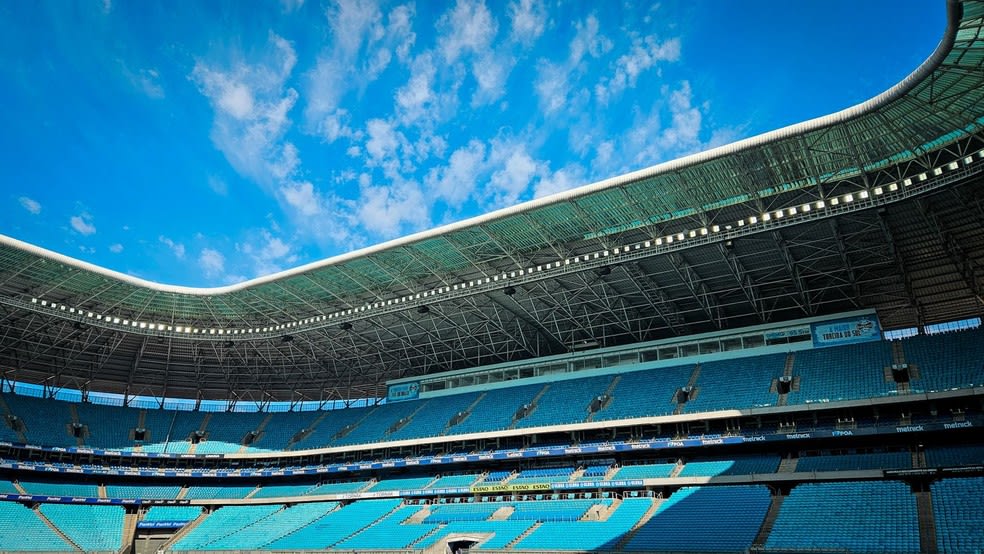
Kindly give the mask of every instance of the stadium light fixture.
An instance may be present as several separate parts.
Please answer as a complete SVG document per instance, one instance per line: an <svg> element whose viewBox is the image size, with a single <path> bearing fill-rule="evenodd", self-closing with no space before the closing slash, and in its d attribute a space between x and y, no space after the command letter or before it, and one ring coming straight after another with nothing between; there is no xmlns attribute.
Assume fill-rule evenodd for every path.
<svg viewBox="0 0 984 554"><path fill-rule="evenodd" d="M768 212L761 214L761 219L763 222L767 222L771 220L771 214Z"/></svg>
<svg viewBox="0 0 984 554"><path fill-rule="evenodd" d="M890 192L894 192L898 190L898 186L897 183L891 183L890 185L889 183L888 189Z"/></svg>
<svg viewBox="0 0 984 554"><path fill-rule="evenodd" d="M818 209L822 209L825 208L825 202L822 200L820 200L815 203L815 207Z"/></svg>
<svg viewBox="0 0 984 554"><path fill-rule="evenodd" d="M833 197L829 199L829 204L832 206L836 206L840 204L840 200L836 197Z"/></svg>
<svg viewBox="0 0 984 554"><path fill-rule="evenodd" d="M868 199L870 195L868 191L867 190L863 190L858 193L859 198L864 199Z"/></svg>
<svg viewBox="0 0 984 554"><path fill-rule="evenodd" d="M873 188L874 195L879 196L883 194L883 188L880 186Z"/></svg>
<svg viewBox="0 0 984 554"><path fill-rule="evenodd" d="M942 167L938 167L933 169L933 175L935 176L939 176L943 173L943 169Z"/></svg>
<svg viewBox="0 0 984 554"><path fill-rule="evenodd" d="M845 194L843 197L843 201L846 203L850 203L854 201L855 199L853 194L849 193L850 194Z"/></svg>

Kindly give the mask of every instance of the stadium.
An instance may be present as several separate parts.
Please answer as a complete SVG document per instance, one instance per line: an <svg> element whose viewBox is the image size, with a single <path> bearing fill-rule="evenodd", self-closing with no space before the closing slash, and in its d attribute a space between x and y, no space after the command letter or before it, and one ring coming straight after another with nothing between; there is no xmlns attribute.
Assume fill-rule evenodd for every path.
<svg viewBox="0 0 984 554"><path fill-rule="evenodd" d="M416 552L963 553L984 551L984 328L984 1L947 2L948 27L936 51L897 86L853 108L643 170L241 284L205 289L154 284L0 235L0 552Z"/></svg>

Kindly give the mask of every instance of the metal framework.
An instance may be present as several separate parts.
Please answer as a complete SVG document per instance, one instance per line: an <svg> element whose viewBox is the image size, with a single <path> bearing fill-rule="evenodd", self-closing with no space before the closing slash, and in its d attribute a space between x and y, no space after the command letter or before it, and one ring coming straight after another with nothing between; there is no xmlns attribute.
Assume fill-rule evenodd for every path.
<svg viewBox="0 0 984 554"><path fill-rule="evenodd" d="M948 2L948 31L933 55L900 84L879 96L848 110L583 188L238 285L208 290L152 284L0 236L0 378L45 384L52 391L62 387L146 395L246 401L347 399L379 396L389 379L568 352L587 342L609 346L862 308L876 308L888 329L981 315L984 275L984 2Z"/></svg>

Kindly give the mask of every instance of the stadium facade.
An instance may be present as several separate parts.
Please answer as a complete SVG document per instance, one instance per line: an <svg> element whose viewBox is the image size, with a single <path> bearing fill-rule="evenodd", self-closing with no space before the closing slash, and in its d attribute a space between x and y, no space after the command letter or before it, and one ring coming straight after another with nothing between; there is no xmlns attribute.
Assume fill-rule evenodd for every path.
<svg viewBox="0 0 984 554"><path fill-rule="evenodd" d="M984 3L950 1L946 34L932 56L891 90L848 110L582 188L238 285L203 290L155 284L80 262L3 236L0 241L0 551L428 551L474 548L487 551L772 552L972 552L984 549L984 448L978 430L984 423L984 332L980 328L984 281ZM180 398L225 411L168 409Z"/></svg>

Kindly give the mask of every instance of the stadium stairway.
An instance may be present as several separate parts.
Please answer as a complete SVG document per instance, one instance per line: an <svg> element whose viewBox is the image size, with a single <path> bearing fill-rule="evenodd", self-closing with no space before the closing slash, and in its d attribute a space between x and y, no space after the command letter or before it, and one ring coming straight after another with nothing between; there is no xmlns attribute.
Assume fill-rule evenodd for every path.
<svg viewBox="0 0 984 554"><path fill-rule="evenodd" d="M257 427L257 428L251 431L254 435L250 445L242 444L237 452L238 453L247 453L247 449L253 444L257 443L261 438L266 427L274 416L274 412L270 412L261 422Z"/></svg>
<svg viewBox="0 0 984 554"><path fill-rule="evenodd" d="M778 465L777 473L791 473L795 472L798 464L798 458L791 455L787 455L781 459L779 466Z"/></svg>
<svg viewBox="0 0 984 554"><path fill-rule="evenodd" d="M515 545L519 543L524 539L531 534L537 529L543 525L543 522L535 521L532 525L519 535L512 541L506 545L505 549L512 549Z"/></svg>
<svg viewBox="0 0 984 554"><path fill-rule="evenodd" d="M403 503L399 503L390 510L380 516L371 522L363 526L346 536L336 541L332 544L327 546L330 548L342 543L371 528L382 521L388 518L403 507Z"/></svg>
<svg viewBox="0 0 984 554"><path fill-rule="evenodd" d="M138 514L134 512L124 514L123 534L122 537L122 546L118 553L119 554L128 554L132 552L136 531L136 527L139 519Z"/></svg>
<svg viewBox="0 0 984 554"><path fill-rule="evenodd" d="M49 528L68 544L80 552L84 550L72 540L41 512L40 506L35 506L32 510L40 520L44 522Z"/></svg>
<svg viewBox="0 0 984 554"><path fill-rule="evenodd" d="M194 520L190 522L180 529L164 543L159 546L157 552L167 552L171 551L171 548L198 526L212 513L212 510L203 510L201 514ZM182 492L186 491L185 487Z"/></svg>
<svg viewBox="0 0 984 554"><path fill-rule="evenodd" d="M679 402L675 396L674 400L678 403L673 412L674 416L681 414L685 411L688 401L694 399L700 392L696 385L701 372L701 366L698 362L694 367L689 379L685 386L687 389L692 391L687 401Z"/></svg>
<svg viewBox="0 0 984 554"><path fill-rule="evenodd" d="M769 508L764 519L761 527L753 542L753 551L757 548L763 549L781 509L785 496L776 493L772 498Z"/></svg>
<svg viewBox="0 0 984 554"><path fill-rule="evenodd" d="M8 422L8 417L14 415L7 403L2 394L0 394L0 410L2 410L2 414L3 420L0 425L4 425L11 429L22 443L29 443L24 432L23 428L16 430L13 429Z"/></svg>
<svg viewBox="0 0 984 554"><path fill-rule="evenodd" d="M611 398L616 387L623 377L620 375L616 375L601 396L604 398L608 398L609 400L603 404L595 411L590 413L585 420L585 422L590 422L594 420L595 415L606 407L611 402Z"/></svg>
<svg viewBox="0 0 984 554"><path fill-rule="evenodd" d="M314 431L318 426L330 413L330 411L324 411L321 415L314 420L307 428L297 433L296 435L292 437L284 447L284 451L288 451L292 450L294 445L302 441L314 432Z"/></svg>
<svg viewBox="0 0 984 554"><path fill-rule="evenodd" d="M529 403L530 409L526 413L519 417L514 417L512 422L507 429L515 429L521 420L533 414L538 408L539 401L550 388L550 384L546 384L533 398Z"/></svg>
<svg viewBox="0 0 984 554"><path fill-rule="evenodd" d="M619 540L614 549L616 551L622 551L638 532L655 514L664 500L663 498L654 498L651 505L642 516L620 540Z"/></svg>
<svg viewBox="0 0 984 554"><path fill-rule="evenodd" d="M447 421L440 434L442 436L447 435L452 427L461 423L468 419L477 405L487 396L488 392L481 392L475 399L466 409L462 411L462 417L453 417Z"/></svg>
<svg viewBox="0 0 984 554"><path fill-rule="evenodd" d="M916 499L917 511L919 522L920 552L927 554L938 554L938 547L936 531L935 515L933 509L932 493L929 489L915 493Z"/></svg>

